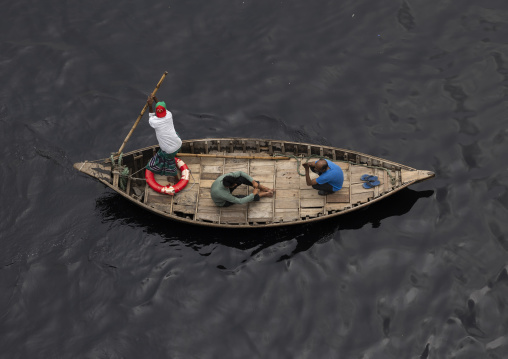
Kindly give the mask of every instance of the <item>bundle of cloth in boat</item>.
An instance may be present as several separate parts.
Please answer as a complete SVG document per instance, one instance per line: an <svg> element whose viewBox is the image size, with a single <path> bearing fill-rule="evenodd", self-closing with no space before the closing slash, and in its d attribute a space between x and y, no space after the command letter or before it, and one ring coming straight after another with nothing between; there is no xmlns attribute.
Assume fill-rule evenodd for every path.
<svg viewBox="0 0 508 359"><path fill-rule="evenodd" d="M379 181L377 176L370 175L366 174L365 174L361 176L361 180L366 182L364 184L363 182L363 187L367 189L372 188L376 186L380 185L380 181Z"/></svg>
<svg viewBox="0 0 508 359"><path fill-rule="evenodd" d="M150 96L147 101L149 108L149 123L155 130L160 149L156 154L145 167L154 173L168 177L169 183L176 183L178 180L177 173L178 175L175 159L176 155L181 148L182 142L174 127L172 113L167 110L165 102L159 102L155 96ZM156 113L153 110L152 105L155 100Z"/></svg>

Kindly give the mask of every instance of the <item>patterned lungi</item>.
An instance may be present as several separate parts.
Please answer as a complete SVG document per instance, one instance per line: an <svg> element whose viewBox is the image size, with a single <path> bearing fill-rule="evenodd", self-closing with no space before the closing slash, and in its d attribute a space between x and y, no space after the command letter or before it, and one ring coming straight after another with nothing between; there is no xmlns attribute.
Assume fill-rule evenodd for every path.
<svg viewBox="0 0 508 359"><path fill-rule="evenodd" d="M176 155L180 149L174 152L169 154L159 149L155 156L149 161L145 168L153 172L153 173L165 176L177 176L177 168L175 160Z"/></svg>

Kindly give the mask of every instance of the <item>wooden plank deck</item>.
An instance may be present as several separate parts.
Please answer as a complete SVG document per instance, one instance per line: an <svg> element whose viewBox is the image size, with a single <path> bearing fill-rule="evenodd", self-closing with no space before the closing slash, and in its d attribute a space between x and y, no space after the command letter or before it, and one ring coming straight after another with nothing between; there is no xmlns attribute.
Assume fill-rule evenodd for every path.
<svg viewBox="0 0 508 359"><path fill-rule="evenodd" d="M320 196L316 190L306 184L305 176L301 176L298 172L296 159L284 160L234 159L207 157L189 157L184 160L191 171L192 176L188 186L174 197L157 193L147 186L145 193L145 203L166 213L192 218L196 220L220 224L242 225L257 223L263 224L293 221L313 218L348 209L355 205L363 204L392 190L393 187L385 170L335 161L342 169L344 174L343 188L332 195ZM210 190L213 183L221 174L242 170L265 186L276 190L273 198L263 197L259 201L223 208L217 207L211 199ZM376 175L382 184L370 189L365 189L360 178L364 174ZM247 195L253 192L250 186L241 186L234 191L234 195ZM396 175L399 182L415 178L413 173L405 174L403 179L399 171ZM154 176L161 185L167 185L166 179L162 176ZM318 178L317 174L310 172L311 179ZM304 167L300 166L300 173L305 173Z"/></svg>

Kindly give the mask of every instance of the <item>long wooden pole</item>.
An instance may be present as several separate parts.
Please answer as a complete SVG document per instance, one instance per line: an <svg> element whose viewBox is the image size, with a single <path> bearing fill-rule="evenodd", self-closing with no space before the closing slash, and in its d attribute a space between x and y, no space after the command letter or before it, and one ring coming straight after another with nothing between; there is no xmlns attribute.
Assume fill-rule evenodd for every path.
<svg viewBox="0 0 508 359"><path fill-rule="evenodd" d="M219 154L199 154L181 153L177 153L177 155L175 156L182 157L203 157L220 158L241 159L251 159L272 160L288 160L291 158L289 157L285 157L281 156L275 157L262 156L244 155L231 155L231 156Z"/></svg>
<svg viewBox="0 0 508 359"><path fill-rule="evenodd" d="M134 130L137 126L140 120L148 107L149 106L146 102L135 123L126 137L116 155L117 156L121 153L127 142L130 138ZM151 95L154 96L158 90L165 78L168 73L169 72L165 71L157 85Z"/></svg>

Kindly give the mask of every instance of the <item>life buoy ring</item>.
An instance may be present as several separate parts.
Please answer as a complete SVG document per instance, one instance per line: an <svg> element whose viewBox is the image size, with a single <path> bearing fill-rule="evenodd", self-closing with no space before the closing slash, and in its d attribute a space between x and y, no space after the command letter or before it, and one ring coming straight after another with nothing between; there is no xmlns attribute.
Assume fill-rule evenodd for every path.
<svg viewBox="0 0 508 359"><path fill-rule="evenodd" d="M190 172L187 165L183 161L176 157L175 156L175 161L179 170L181 171L181 178L179 182L172 186L168 185L169 186L161 186L154 178L153 172L147 169L145 171L145 177L147 182L151 188L157 192L166 194L170 195L174 195L183 189L188 184L189 180Z"/></svg>

